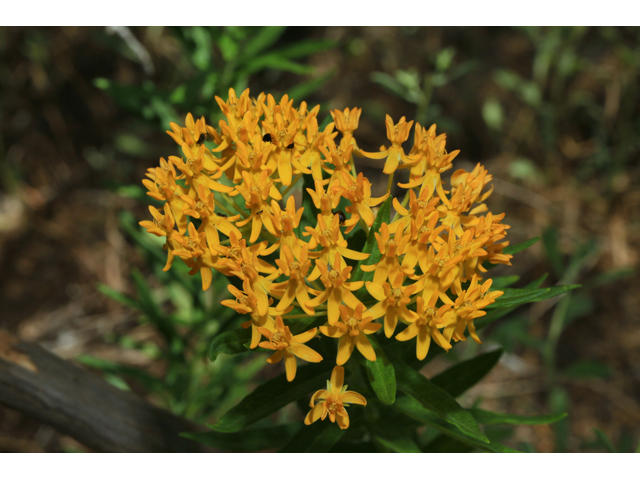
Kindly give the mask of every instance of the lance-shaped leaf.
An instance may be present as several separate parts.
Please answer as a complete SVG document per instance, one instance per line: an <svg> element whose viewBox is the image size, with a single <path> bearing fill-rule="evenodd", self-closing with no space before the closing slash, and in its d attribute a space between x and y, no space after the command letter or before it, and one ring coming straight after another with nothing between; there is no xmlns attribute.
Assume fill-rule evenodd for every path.
<svg viewBox="0 0 640 480"><path fill-rule="evenodd" d="M567 416L566 412L558 414L531 416L516 415L493 412L477 408L469 409L469 411L480 424L503 424L526 425L537 425L554 423L561 420Z"/></svg>
<svg viewBox="0 0 640 480"><path fill-rule="evenodd" d="M222 450L234 452L238 451L247 452L255 452L268 449L278 448L287 443L302 426L299 422L293 424L281 425L270 427L249 429L233 433L225 433L214 431L205 432L187 433L181 433L181 436L212 447Z"/></svg>
<svg viewBox="0 0 640 480"><path fill-rule="evenodd" d="M459 363L455 365L433 378L431 382L438 386L454 397L459 396L473 386L485 376L497 363L503 351L498 349Z"/></svg>
<svg viewBox="0 0 640 480"><path fill-rule="evenodd" d="M377 245L375 233L379 232L382 223L390 224L390 214L392 199L391 194L382 204L379 209L373 224L370 229L362 252L370 254L368 258L359 262L352 277L352 281L358 281L362 280L369 281L373 278L373 272L364 272L359 268L363 265L372 265L377 263L380 261L381 255Z"/></svg>
<svg viewBox="0 0 640 480"><path fill-rule="evenodd" d="M274 413L290 403L323 387L330 376L332 365L305 365L298 368L296 377L292 382L288 382L284 373L275 378L270 380L259 386L236 406L227 412L212 428L221 432L236 432L253 423Z"/></svg>
<svg viewBox="0 0 640 480"><path fill-rule="evenodd" d="M323 422L319 420L309 426L304 425L298 432L285 446L281 451L283 453L326 453L343 437L345 430L340 429L337 423L331 423L327 417Z"/></svg>
<svg viewBox="0 0 640 480"><path fill-rule="evenodd" d="M442 433L459 441L477 448L484 451L500 453L518 452L496 442L492 442L487 439L482 441L462 430L455 425L444 421L432 411L426 408L413 398L406 396L402 396L396 400L393 406L397 410L426 425L434 427Z"/></svg>
<svg viewBox="0 0 640 480"><path fill-rule="evenodd" d="M451 395L441 388L433 383L395 356L390 356L395 368L397 384L399 390L412 397L425 407L469 437L475 439L481 443L488 443L489 439L482 433L476 421L471 414L462 408Z"/></svg>
<svg viewBox="0 0 640 480"><path fill-rule="evenodd" d="M518 244L509 245L503 249L503 254L510 254L512 255L519 252L524 250L535 244L535 243L542 237L538 236ZM498 264L492 264L488 262L484 262L483 265L484 268L489 269L495 268Z"/></svg>
<svg viewBox="0 0 640 480"><path fill-rule="evenodd" d="M395 400L396 392L396 385L395 370L378 341L371 334L368 338L376 354L376 362L366 360L365 363L367 375L371 386L379 400L388 405L392 404Z"/></svg>
<svg viewBox="0 0 640 480"><path fill-rule="evenodd" d="M524 250L528 248L533 245L539 241L541 237L537 236L528 240L524 242L507 246L503 249L503 253L508 254L514 254Z"/></svg>
<svg viewBox="0 0 640 480"><path fill-rule="evenodd" d="M581 286L579 285L564 285L544 288L524 289L516 289L506 288L502 290L505 294L500 297L492 304L486 307L487 310L501 308L505 308L517 306L527 303L545 300L567 292Z"/></svg>

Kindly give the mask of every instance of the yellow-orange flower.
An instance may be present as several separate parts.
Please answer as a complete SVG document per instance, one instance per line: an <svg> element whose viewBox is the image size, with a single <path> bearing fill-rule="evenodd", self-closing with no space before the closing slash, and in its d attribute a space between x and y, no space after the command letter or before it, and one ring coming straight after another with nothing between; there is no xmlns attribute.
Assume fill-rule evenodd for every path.
<svg viewBox="0 0 640 480"><path fill-rule="evenodd" d="M258 331L268 339L268 341L260 342L259 347L277 351L266 361L272 364L279 362L284 356L285 362L286 377L289 382L294 380L297 368L296 360L296 356L308 362L317 363L323 360L322 356L312 349L304 344L313 338L317 331L316 327L301 334L293 336L290 331L289 327L284 325L283 321L281 316L276 316L276 331L271 331L263 327L259 327Z"/></svg>
<svg viewBox="0 0 640 480"><path fill-rule="evenodd" d="M417 157L407 156L404 152L402 145L408 138L413 121L407 123L404 116L400 119L398 123L394 125L392 118L387 114L385 121L387 132L387 137L392 144L392 146L380 152L372 153L361 151L363 156L373 159L386 159L383 171L383 173L388 174L394 173L401 163L411 165L416 162Z"/></svg>
<svg viewBox="0 0 640 480"><path fill-rule="evenodd" d="M414 269L408 269L401 266L399 261L399 257L404 254L405 250L408 245L410 237L410 232L405 233L402 226L397 230L393 238L391 238L388 225L382 222L380 233L375 232L375 236L379 250L382 256L380 260L377 264L369 265L362 265L361 269L366 272L374 271L373 283L382 284L388 277L393 277L400 272L407 274L412 274Z"/></svg>
<svg viewBox="0 0 640 480"><path fill-rule="evenodd" d="M375 219L371 207L379 205L388 197L389 193L379 198L371 198L371 184L360 172L355 180L345 172L342 172L343 181L342 185L338 185L333 189L342 191L342 196L350 201L351 205L346 208L347 213L351 214L351 217L344 225L348 227L344 233L349 233L356 225L361 217L368 227L371 227Z"/></svg>
<svg viewBox="0 0 640 480"><path fill-rule="evenodd" d="M416 355L419 360L423 360L427 355L432 337L439 346L447 351L451 348L450 344L441 333L439 328L446 327L447 318L445 314L452 308L451 304L444 305L437 309L435 307L438 297L437 292L434 292L427 304L422 297L417 297L417 317L405 330L398 334L395 338L400 341L407 341L417 336Z"/></svg>
<svg viewBox="0 0 640 480"><path fill-rule="evenodd" d="M359 303L354 310L344 305L339 306L340 310L341 320L332 325L320 327L320 331L327 336L340 339L338 349L337 359L336 363L341 366L348 361L355 347L365 358L371 361L376 361L376 354L367 336L376 332L383 326L380 324L372 323L373 319L365 310L364 304Z"/></svg>
<svg viewBox="0 0 640 480"><path fill-rule="evenodd" d="M356 392L347 390L347 385L343 386L344 382L344 367L337 366L333 369L331 380L327 382L327 389L315 392L310 401L311 410L307 415L304 422L307 426L318 420L323 420L328 416L331 422L335 423L337 418L338 425L341 429L345 429L349 427L349 419L348 414L345 408L352 404L366 406L366 399L360 394Z"/></svg>
<svg viewBox="0 0 640 480"><path fill-rule="evenodd" d="M307 254L307 246L303 247L298 258L295 257L291 249L286 244L282 249L285 260L276 259L275 261L284 275L289 277L288 281L272 285L271 290L271 294L282 297L276 308L279 311L286 309L296 298L300 306L307 314L311 315L315 314L314 308L307 306L310 302L309 291L313 291L306 284L305 280L311 264Z"/></svg>
<svg viewBox="0 0 640 480"><path fill-rule="evenodd" d="M415 321L417 314L409 310L407 306L410 302L416 288L415 284L403 287L405 276L402 272L398 272L391 277L391 283L385 282L381 285L371 282L366 282L366 287L369 293L379 302L370 308L367 313L375 319L384 316L385 335L388 339L393 335L399 318L406 322Z"/></svg>
<svg viewBox="0 0 640 480"><path fill-rule="evenodd" d="M360 302L352 292L360 289L364 283L363 281L355 282L347 282L353 267L342 268L340 254L336 252L334 264L326 264L319 260L316 260L316 264L320 271L320 279L326 288L314 299L307 303L307 306L313 308L327 302L327 312L329 325L333 325L338 321L340 314L339 308L342 302L355 309Z"/></svg>
<svg viewBox="0 0 640 480"><path fill-rule="evenodd" d="M474 319L487 315L482 309L495 302L496 299L505 293L501 291L489 291L492 282L491 278L481 284L478 284L479 277L474 275L467 290L461 292L452 307L450 314L454 317L443 333L446 339L452 338L457 341L465 341L464 331L467 327L470 335L476 343L482 343L477 335L474 323Z"/></svg>

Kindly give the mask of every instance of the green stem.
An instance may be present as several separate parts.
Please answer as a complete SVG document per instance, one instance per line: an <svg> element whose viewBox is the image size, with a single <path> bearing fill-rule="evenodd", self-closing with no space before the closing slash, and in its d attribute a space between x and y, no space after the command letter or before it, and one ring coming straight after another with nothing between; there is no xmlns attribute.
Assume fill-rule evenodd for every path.
<svg viewBox="0 0 640 480"><path fill-rule="evenodd" d="M296 176L288 187L282 192L281 193L282 197L284 198L285 195L292 189L302 176L302 173L301 173L297 175Z"/></svg>

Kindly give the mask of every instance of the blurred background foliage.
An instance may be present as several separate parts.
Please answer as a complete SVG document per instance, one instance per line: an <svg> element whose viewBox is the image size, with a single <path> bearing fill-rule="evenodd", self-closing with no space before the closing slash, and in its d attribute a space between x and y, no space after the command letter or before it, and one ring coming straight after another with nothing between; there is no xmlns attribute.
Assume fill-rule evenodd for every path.
<svg viewBox="0 0 640 480"><path fill-rule="evenodd" d="M272 367L263 370L265 355L222 356L213 364L206 359L210 338L236 319L218 303L227 293L223 277L205 294L179 261L170 272L162 272L164 254L156 238L141 231L137 222L150 216L141 182L145 170L178 150L166 133L169 121L183 122L188 111L216 125L220 115L214 96L226 98L229 87L282 94L322 106L321 120L334 108L363 107L357 141L364 150L376 150L385 142L384 115L404 116L447 133L450 148L462 150L455 167L469 169L481 161L494 176L495 191L489 201L492 212L506 212L513 244L541 234L544 240L517 256L513 267L493 269L496 275L519 275L522 286L549 272L545 285L580 283L583 289L517 311L486 329L483 346L468 342L427 364L425 374L432 377L456 362L502 345L507 351L496 368L460 400L462 404L518 414L569 412L569 417L553 425L491 427L490 437L515 448L533 451L634 451L640 429L640 312L637 271L640 234L640 28L473 28L319 27L131 28L0 28L0 282L1 326L98 371L119 388L129 389L174 412L200 422L216 419L259 383L279 373ZM84 448L46 426L7 409L0 409L0 451L65 451ZM380 176L382 165L360 158L357 167L373 180ZM279 418L296 417L296 408L286 408ZM374 184L374 197L385 189Z"/></svg>

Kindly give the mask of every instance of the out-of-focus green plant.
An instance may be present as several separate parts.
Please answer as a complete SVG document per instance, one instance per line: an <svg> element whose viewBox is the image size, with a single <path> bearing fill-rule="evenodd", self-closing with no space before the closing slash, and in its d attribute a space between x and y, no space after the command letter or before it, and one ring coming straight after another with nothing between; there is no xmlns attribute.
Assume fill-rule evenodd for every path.
<svg viewBox="0 0 640 480"><path fill-rule="evenodd" d="M319 76L315 75L313 68L297 61L315 53L336 46L334 41L308 39L281 46L276 46L288 27L268 26L264 27L174 27L165 32L150 27L152 36L169 35L180 52L180 59L170 77L162 80L161 84L148 80L139 85L130 85L103 78L97 78L94 82L96 86L108 92L122 108L138 115L164 128L170 123L184 120L184 112L190 112L197 117L204 115L215 124L221 115L214 100L215 95L226 95L230 87L240 92L247 88L250 77L266 70L276 70L310 78L289 89L290 95L301 100L318 89L335 72L329 72Z"/></svg>
<svg viewBox="0 0 640 480"><path fill-rule="evenodd" d="M383 72L375 72L371 73L371 79L408 102L416 105L415 121L425 126L427 122L436 123L447 130L452 130L453 120L447 117L438 104L433 102L433 95L435 90L453 81L478 67L478 61L465 61L458 64L453 63L456 52L455 48L448 47L441 50L430 58L428 64L429 71L421 76L416 69L396 70L393 75Z"/></svg>

